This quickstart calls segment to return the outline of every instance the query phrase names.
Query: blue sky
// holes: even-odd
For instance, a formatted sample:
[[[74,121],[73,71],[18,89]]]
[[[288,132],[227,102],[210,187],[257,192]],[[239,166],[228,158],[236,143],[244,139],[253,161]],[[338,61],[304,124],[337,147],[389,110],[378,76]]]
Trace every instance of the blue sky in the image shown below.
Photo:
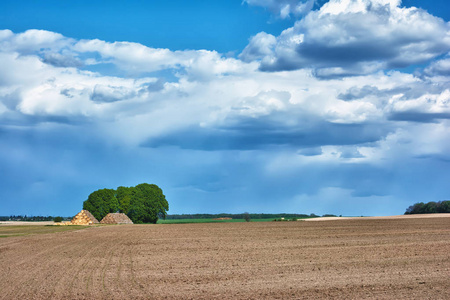
[[[57,32],[69,37],[83,39],[99,39],[112,42],[117,41],[131,41],[157,48],[168,48],[172,50],[199,49],[215,50],[224,53],[234,51],[239,52],[246,46],[249,37],[261,31],[267,31],[278,34],[295,20],[272,20],[270,12],[261,7],[255,6],[251,7],[238,1],[210,1],[196,0],[187,2],[182,0],[160,1],[66,1],[31,1],[11,1],[1,5],[4,12],[0,20],[0,25],[16,32],[21,32],[31,28],[43,29]]]
[[[401,215],[413,202],[449,200],[450,160],[450,10],[445,1],[353,0],[247,0],[243,1],[126,1],[2,1],[0,7],[0,214],[75,215],[89,194],[96,189],[135,185],[144,182],[157,184],[162,188],[170,204],[169,213],[278,212],[355,215]]]

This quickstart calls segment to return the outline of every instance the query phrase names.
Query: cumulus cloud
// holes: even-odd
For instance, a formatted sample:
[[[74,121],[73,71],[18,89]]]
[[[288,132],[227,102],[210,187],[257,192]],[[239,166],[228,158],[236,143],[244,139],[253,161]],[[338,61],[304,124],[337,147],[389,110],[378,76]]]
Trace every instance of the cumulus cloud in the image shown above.
[[[73,49],[78,52],[83,53],[88,53],[93,52],[99,54],[103,61],[114,63],[119,67],[126,70],[137,73],[157,71],[166,68],[174,68],[183,63],[190,58],[190,53],[183,53],[182,51],[179,56],[167,49],[160,49],[150,48],[137,43],[125,42],[116,42],[112,43],[99,40],[81,40],[74,45]]]
[[[242,63],[232,58],[226,58],[214,51],[199,50],[173,51],[168,49],[152,48],[137,43],[125,42],[116,42],[112,43],[99,40],[82,40],[74,44],[72,48],[75,52],[85,54],[94,53],[100,56],[98,60],[89,59],[86,64],[98,64],[107,63],[112,64],[134,76],[144,73],[153,72],[168,69],[173,69],[178,71],[187,72],[193,79],[204,79],[211,75],[216,75],[232,73],[238,71],[242,68]]]
[[[390,103],[386,106],[386,110],[391,112],[390,119],[397,120],[421,122],[433,122],[439,119],[450,119],[450,89],[446,89],[437,94],[426,93],[417,98],[407,99],[401,94],[392,97]]]
[[[56,34],[45,34],[56,41],[65,40],[64,51],[58,46],[47,48],[47,56],[59,57],[61,53],[70,54],[81,60],[84,53],[92,53],[120,68],[129,70],[139,68],[140,72],[133,76],[111,76],[85,70],[85,65],[49,63],[42,59],[40,50],[31,51],[5,50],[0,54],[0,60],[11,72],[0,72],[0,83],[4,115],[7,112],[52,120],[96,120],[114,139],[154,147],[169,145],[192,149],[257,149],[275,145],[304,148],[328,145],[345,145],[369,143],[380,140],[393,129],[391,125],[379,125],[386,119],[399,119],[405,112],[422,111],[431,93],[440,99],[440,109],[432,108],[428,113],[446,114],[444,85],[420,79],[408,74],[394,73],[389,75],[377,74],[355,78],[318,80],[307,70],[269,73],[259,72],[256,64],[225,57],[214,51],[174,51],[150,48],[134,43],[109,43],[97,40],[72,40]],[[175,81],[167,82],[162,78],[141,76],[141,72],[178,67]],[[15,40],[14,34],[6,31],[6,39]],[[183,138],[188,135],[192,137],[189,142]],[[42,36],[41,32],[31,31],[36,34]],[[106,126],[101,123],[113,121]]]
[[[425,180],[427,185],[434,184],[420,175],[426,165],[448,160],[449,97],[448,77],[437,69],[444,63],[438,61],[425,68],[427,76],[417,76],[398,71],[370,72],[356,66],[338,66],[341,72],[354,71],[354,76],[332,76],[336,70],[302,68],[285,71],[261,72],[255,59],[265,60],[278,47],[279,38],[261,33],[242,54],[242,59],[228,58],[215,51],[174,51],[150,48],[140,44],[123,42],[111,43],[98,40],[74,40],[55,33],[39,31],[16,33],[4,29],[0,36],[0,61],[0,135],[9,147],[1,148],[0,165],[5,166],[18,178],[24,170],[22,165],[31,166],[37,170],[27,178],[27,184],[54,180],[54,175],[45,174],[43,165],[50,165],[49,171],[64,169],[63,180],[70,182],[88,172],[95,174],[75,181],[86,189],[123,185],[123,176],[142,181],[152,181],[156,177],[167,184],[169,196],[182,198],[186,195],[208,203],[211,191],[218,192],[218,202],[246,196],[255,200],[270,196],[281,197],[292,210],[292,199],[311,200],[336,186],[340,195],[352,197],[360,201],[395,194],[390,192],[392,176],[405,176],[405,181],[398,184],[404,189],[416,175]],[[411,176],[400,171],[404,165],[414,166]],[[268,203],[258,202],[261,210],[272,210]],[[105,65],[123,71],[112,75]],[[386,11],[399,9],[397,5],[386,6]],[[41,162],[33,164],[34,157],[29,153],[35,153]],[[411,195],[398,192],[397,196],[407,199]],[[166,79],[164,71],[170,71],[173,78]],[[301,42],[306,37],[296,37],[293,41]],[[437,169],[442,171],[444,167],[436,163]],[[355,5],[350,11],[359,11]],[[383,185],[389,188],[377,191]],[[100,185],[94,187],[91,180]]]
[[[263,32],[261,32],[251,38],[249,43],[239,56],[243,61],[250,62],[254,60],[259,60],[271,55],[276,44],[276,37],[270,34]]]
[[[446,54],[448,55],[443,59],[432,62],[426,69],[425,67],[424,73],[428,76],[450,76],[450,55]]]
[[[331,0],[316,11],[312,11],[303,18],[296,22],[294,26],[283,31],[275,40],[271,36],[269,44],[267,34],[258,34],[251,39],[249,44],[241,54],[242,60],[249,61],[256,59],[260,61],[260,69],[266,71],[275,71],[305,68],[314,68],[317,75],[321,77],[344,76],[366,74],[382,69],[404,67],[425,62],[447,52],[450,48],[450,25],[439,18],[433,16],[423,10],[414,7],[408,8],[400,7],[400,0]]]
[[[54,50],[58,50],[62,48],[71,44],[73,40],[65,37],[61,34],[43,30],[30,29],[22,33],[16,34],[9,30],[0,30],[0,48],[4,51],[17,51],[23,53],[32,53],[43,49]]]

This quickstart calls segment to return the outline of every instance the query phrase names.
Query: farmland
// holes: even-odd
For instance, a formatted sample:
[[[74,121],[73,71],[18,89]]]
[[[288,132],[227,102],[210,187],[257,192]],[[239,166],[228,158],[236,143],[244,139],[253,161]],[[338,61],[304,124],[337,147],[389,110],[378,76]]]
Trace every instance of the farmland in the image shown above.
[[[51,233],[71,231],[81,229],[85,226],[64,226],[42,225],[9,225],[7,226],[0,226],[0,238],[3,238],[17,236],[23,236],[39,234],[46,234]],[[52,223],[51,221],[47,223]]]
[[[94,226],[79,230],[12,236],[0,239],[0,264],[2,268],[0,275],[0,299],[196,299],[229,298],[237,299],[318,298],[449,299],[450,291],[448,280],[450,276],[450,217],[412,218],[398,219],[348,219],[319,222],[275,222],[133,225]]]
[[[230,219],[222,220],[207,218],[205,219],[174,219],[158,220],[158,224],[177,224],[198,223],[228,223],[245,222],[245,220],[243,219]],[[252,219],[253,222],[269,222],[273,221],[273,219]]]

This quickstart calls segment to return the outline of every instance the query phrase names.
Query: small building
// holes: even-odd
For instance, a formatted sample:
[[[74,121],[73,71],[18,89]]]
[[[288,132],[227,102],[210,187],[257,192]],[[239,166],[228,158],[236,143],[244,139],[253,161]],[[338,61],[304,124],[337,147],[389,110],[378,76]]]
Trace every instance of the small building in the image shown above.
[[[103,224],[133,224],[133,223],[129,217],[126,214],[122,213],[109,213],[102,219],[100,223]]]
[[[73,225],[87,225],[98,224],[99,222],[90,212],[86,210],[83,210],[75,216],[74,217],[71,221],[70,224]]]

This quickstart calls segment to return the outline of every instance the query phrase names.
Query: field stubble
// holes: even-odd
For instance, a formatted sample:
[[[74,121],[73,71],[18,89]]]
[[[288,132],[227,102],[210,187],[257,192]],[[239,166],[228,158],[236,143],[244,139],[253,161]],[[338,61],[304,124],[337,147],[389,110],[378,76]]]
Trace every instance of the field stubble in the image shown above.
[[[219,298],[248,299],[325,298],[348,299],[374,298],[393,299],[450,299],[450,218],[371,220],[346,220],[318,222],[215,223],[211,224],[143,225],[125,225],[92,227],[82,230],[0,239],[0,264],[2,268],[0,275],[0,299],[204,299]]]

